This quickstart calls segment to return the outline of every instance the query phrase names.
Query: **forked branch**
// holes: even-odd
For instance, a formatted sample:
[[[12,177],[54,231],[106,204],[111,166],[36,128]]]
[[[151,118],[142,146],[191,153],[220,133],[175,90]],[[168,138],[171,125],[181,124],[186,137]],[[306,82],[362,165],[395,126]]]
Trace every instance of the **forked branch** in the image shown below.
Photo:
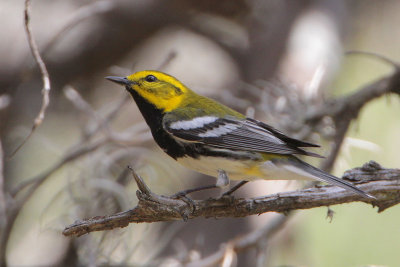
[[[356,181],[359,188],[377,197],[377,200],[371,200],[334,186],[323,186],[253,198],[245,199],[220,198],[218,199],[212,198],[205,200],[194,200],[190,201],[158,195],[152,192],[138,175],[132,172],[140,190],[136,191],[139,202],[133,209],[108,216],[99,216],[89,219],[75,222],[64,230],[63,234],[67,236],[80,236],[95,231],[108,230],[121,227],[126,227],[130,223],[156,222],[163,221],[186,220],[201,217],[207,218],[242,217],[269,212],[286,213],[293,210],[306,209],[359,201],[371,204],[378,207],[379,212],[400,203],[400,169],[386,169],[374,162],[369,162],[362,167],[347,171],[344,176]]]

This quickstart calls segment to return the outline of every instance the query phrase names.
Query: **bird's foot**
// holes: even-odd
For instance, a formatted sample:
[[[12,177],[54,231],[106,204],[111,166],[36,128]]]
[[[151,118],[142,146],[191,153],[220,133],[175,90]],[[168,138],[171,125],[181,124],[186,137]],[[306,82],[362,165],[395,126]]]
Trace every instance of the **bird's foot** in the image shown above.
[[[186,203],[186,204],[189,209],[185,209],[185,211],[181,212],[181,215],[184,221],[186,222],[190,214],[193,214],[196,210],[196,205],[194,201],[190,198],[185,195],[178,195],[174,194],[176,195],[171,196],[172,198],[181,200]]]
[[[241,181],[226,192],[221,195],[221,197],[231,196],[231,195],[241,187],[249,181],[242,180],[244,181]]]
[[[196,192],[202,191],[210,189],[219,188],[215,185],[205,185],[207,186],[203,186],[195,188],[184,190],[178,192],[171,196],[171,198],[177,198],[186,197],[186,195]]]
[[[242,186],[248,182],[249,181],[241,181],[238,183],[230,189],[221,195],[218,199],[222,200],[223,201],[228,201],[229,203],[233,203],[235,199],[235,196],[234,198],[233,193],[237,190]]]

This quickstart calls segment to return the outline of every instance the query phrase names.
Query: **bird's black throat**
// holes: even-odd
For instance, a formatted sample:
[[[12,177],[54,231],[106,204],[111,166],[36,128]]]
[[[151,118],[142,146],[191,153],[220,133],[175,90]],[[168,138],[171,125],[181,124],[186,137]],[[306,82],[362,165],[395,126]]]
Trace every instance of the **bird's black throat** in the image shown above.
[[[131,94],[150,129],[154,139],[156,142],[167,154],[175,159],[182,157],[186,155],[185,148],[184,146],[173,139],[164,129],[162,123],[163,116],[165,115],[164,111],[159,109],[154,105],[149,102],[135,91],[127,87],[127,91]]]
[[[220,157],[236,159],[248,159],[252,157],[248,155],[244,155],[213,149],[200,143],[187,143],[176,141],[163,127],[163,119],[165,112],[159,109],[141,96],[134,90],[127,88],[127,91],[131,94],[144,118],[150,129],[154,139],[159,146],[170,156],[175,159],[186,157],[198,158],[200,156]]]

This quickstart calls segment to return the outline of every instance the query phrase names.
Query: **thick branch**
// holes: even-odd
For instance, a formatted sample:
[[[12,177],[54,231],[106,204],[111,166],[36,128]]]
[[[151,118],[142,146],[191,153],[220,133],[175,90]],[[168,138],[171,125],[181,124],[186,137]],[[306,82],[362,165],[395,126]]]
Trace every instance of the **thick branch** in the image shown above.
[[[157,195],[143,187],[144,182],[139,176],[135,177],[143,191],[137,191],[139,202],[135,208],[109,216],[100,216],[77,222],[67,227],[62,233],[67,236],[79,236],[94,231],[108,230],[120,227],[126,227],[129,223],[156,222],[162,221],[185,220],[200,217],[208,218],[241,217],[269,212],[278,212],[285,213],[292,210],[313,208],[360,201],[378,206],[380,212],[400,202],[400,169],[383,169],[374,161],[360,168],[356,168],[345,173],[347,177],[352,177],[353,172],[369,180],[358,184],[359,188],[377,197],[377,201],[371,201],[353,193],[334,186],[324,186],[296,191],[274,194],[262,197],[246,199],[232,199],[228,198],[186,201]]]

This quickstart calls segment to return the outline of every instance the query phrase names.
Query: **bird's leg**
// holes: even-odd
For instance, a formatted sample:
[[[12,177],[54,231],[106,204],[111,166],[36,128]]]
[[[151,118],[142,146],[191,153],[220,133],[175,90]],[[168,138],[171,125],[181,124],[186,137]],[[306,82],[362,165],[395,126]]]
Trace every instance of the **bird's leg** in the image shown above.
[[[228,186],[230,181],[229,180],[228,176],[225,171],[221,170],[218,171],[218,176],[216,184],[217,187],[223,187]],[[240,182],[224,193],[219,198],[230,197],[232,196],[230,195],[246,183],[249,181],[240,181]]]
[[[225,187],[229,185],[229,181],[230,182],[228,177],[225,171],[223,170],[218,170],[218,175],[216,185],[216,187]]]
[[[180,191],[171,196],[173,198],[180,198],[184,197],[188,194],[205,190],[219,188],[228,186],[230,181],[225,171],[221,170],[219,170],[216,184],[203,186],[186,190]],[[223,196],[227,196],[231,194],[248,181],[241,181],[240,183],[236,185],[231,189],[222,195]]]
[[[211,189],[216,188],[218,188],[216,184],[212,184],[214,185],[208,185],[200,187],[180,191],[171,196],[171,198],[183,200],[191,209],[191,212],[194,213],[195,211],[195,202],[190,198],[186,196],[189,194],[195,192]],[[185,222],[187,219],[187,217],[183,217]]]
[[[231,188],[231,189],[226,192],[222,194],[222,197],[231,195],[233,193],[237,190],[242,186],[248,182],[249,181],[243,180],[241,181],[237,184]]]
[[[213,184],[214,185],[208,185],[195,188],[184,190],[180,191],[170,197],[174,198],[179,198],[187,195],[188,194],[195,192],[211,189],[218,188],[217,185]]]

